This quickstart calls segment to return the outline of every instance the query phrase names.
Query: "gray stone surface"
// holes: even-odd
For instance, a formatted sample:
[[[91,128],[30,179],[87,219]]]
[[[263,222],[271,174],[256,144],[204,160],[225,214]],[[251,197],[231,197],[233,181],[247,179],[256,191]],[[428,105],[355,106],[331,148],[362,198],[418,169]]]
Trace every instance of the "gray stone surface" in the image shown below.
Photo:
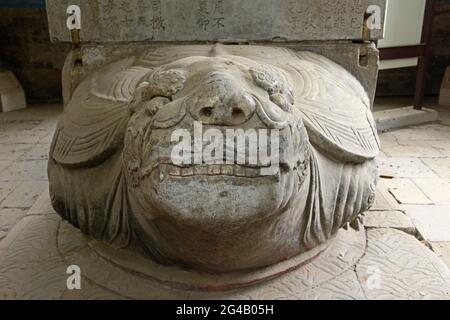
[[[389,191],[387,186],[386,185],[386,179],[380,179],[380,180],[377,186],[376,193],[375,201],[373,205],[370,210],[377,211],[399,211],[400,207],[398,203]]]
[[[435,242],[431,243],[433,249],[436,253],[438,257],[442,259],[449,269],[450,267],[450,242]]]
[[[34,105],[30,108],[19,111],[0,114],[0,177],[0,231],[0,240],[6,237],[12,228],[24,218],[31,206],[33,206],[43,192],[48,189],[48,185],[46,173],[46,160],[49,148],[48,135],[52,136],[56,125],[56,119],[62,110],[59,105],[50,104],[48,105]]]
[[[376,121],[378,130],[381,132],[402,128],[410,126],[423,124],[433,122],[437,120],[439,115],[435,110],[425,108],[421,110],[416,110],[412,107],[407,107],[403,108],[398,108],[375,112],[374,114]]]
[[[437,123],[433,123],[425,125],[417,126],[413,126],[399,130],[392,131],[392,133],[402,145],[422,145],[425,143],[432,143],[433,141],[441,143],[444,142],[448,142],[448,136],[450,133],[450,126]]]
[[[445,109],[439,108],[439,122],[431,124],[410,127],[379,134],[385,154],[380,160],[381,172],[392,172],[393,180],[382,179],[386,190],[393,187],[410,186],[396,191],[403,194],[403,200],[411,204],[398,206],[396,210],[403,211],[409,216],[421,237],[427,242],[438,241],[443,248],[448,247],[450,221],[447,217],[450,211],[448,207],[450,195],[450,187],[448,183],[450,171],[450,160],[449,156],[450,144],[449,140],[450,134],[450,114]],[[445,249],[439,252],[443,260],[448,261],[450,256]],[[417,199],[427,197],[430,203],[426,205],[420,203]],[[377,109],[384,109],[385,105],[375,107]],[[390,101],[385,101],[390,105]]]
[[[56,241],[56,234],[60,220],[57,216],[39,216],[24,218],[10,233],[7,238],[0,243],[0,254],[2,257],[0,260],[0,299],[57,299],[61,297],[64,292],[64,288],[66,281],[66,271],[67,267],[59,256],[56,246],[52,241]]]
[[[444,205],[450,206],[450,179],[421,179],[417,178],[419,179],[414,179],[414,182],[434,204],[439,205]]]
[[[322,55],[344,67],[348,71],[361,83],[368,94],[372,104],[375,97],[375,92],[378,72],[379,56],[378,50],[373,43],[352,43],[336,41],[306,41],[297,43],[277,43],[277,46],[284,47],[297,51],[309,51]],[[83,79],[83,75],[86,75],[103,66],[114,61],[138,54],[142,51],[151,50],[160,45],[143,43],[133,44],[128,44],[124,43],[119,45],[115,44],[93,45],[85,44],[77,51],[73,51],[68,55],[63,72],[63,89],[64,101],[67,103],[74,89],[79,83]],[[75,61],[80,58],[83,62],[81,66]]]
[[[9,208],[20,208],[27,209],[31,207],[36,201],[41,194],[43,190],[48,189],[48,181],[23,181],[8,195],[2,203],[2,207]]]
[[[50,195],[48,190],[45,190],[39,197],[27,213],[27,215],[39,215],[56,214],[51,204]]]
[[[11,143],[4,143],[1,145],[0,152],[0,157],[3,169],[9,164],[13,162],[12,161],[16,160],[27,151],[31,149],[33,145],[29,144],[17,144],[13,142],[9,142]]]
[[[433,158],[425,158],[421,160],[430,168],[440,177],[444,179],[450,179],[450,153],[449,157]]]
[[[14,166],[10,166],[8,167],[0,173],[0,181],[4,182],[11,181],[32,181],[30,180],[39,181],[47,181],[47,160],[38,160],[36,161],[20,161],[16,162]]]
[[[49,175],[53,205],[60,215],[89,235],[119,247],[135,244],[145,248],[150,258],[162,263],[191,266],[209,272],[229,272],[272,264],[322,245],[347,223],[353,221],[373,203],[377,177],[375,158],[379,151],[379,141],[370,108],[370,100],[362,85],[345,69],[323,56],[314,53],[270,46],[216,44],[143,47],[125,58],[89,72],[73,94],[60,120],[50,152]],[[206,129],[277,130],[280,136],[279,158],[272,164],[283,169],[264,176],[262,163],[223,163],[223,157],[213,164],[205,159],[200,163],[174,163],[172,135],[179,129],[186,129],[192,138],[196,134],[194,128],[200,122]],[[233,144],[230,148],[235,155],[246,152]]]
[[[365,227],[370,229],[379,228],[388,228],[397,229],[414,236],[418,233],[410,218],[404,213],[400,211],[372,211],[372,210],[365,213],[363,219],[363,223]]]
[[[415,238],[400,231],[389,229],[376,229],[368,232],[368,244],[366,253],[356,267],[358,278],[368,299],[399,300],[421,300],[450,299],[450,275],[449,270],[445,264],[437,258],[435,254],[426,247],[418,242]],[[379,284],[372,280],[380,280]],[[370,280],[374,276],[379,278]]]
[[[437,176],[434,172],[423,163],[420,158],[416,157],[390,157],[382,158],[378,158],[379,168],[381,172],[386,171],[392,172],[395,178],[436,178]]]
[[[142,279],[133,282],[125,276],[123,280],[111,282],[111,288],[115,288],[115,292],[83,276],[81,291],[70,291],[65,288],[67,262],[59,269],[52,269],[60,263],[55,261],[53,267],[45,262],[48,256],[42,251],[51,251],[43,243],[38,241],[40,237],[50,237],[49,246],[54,245],[56,237],[52,228],[56,228],[54,223],[49,220],[43,224],[39,223],[34,219],[26,223],[27,229],[32,230],[38,229],[36,233],[25,230],[22,236],[30,239],[22,242],[15,231],[11,236],[12,240],[5,244],[0,243],[2,254],[6,247],[11,247],[13,254],[1,255],[0,262],[3,266],[0,275],[2,285],[0,285],[2,298],[24,297],[29,298],[82,299],[127,299],[123,295],[116,293],[122,288],[124,292],[130,291],[137,297],[145,297],[145,293],[139,293],[140,287],[148,284]],[[420,289],[413,285],[411,291],[406,294],[402,288],[409,286],[410,282],[403,279],[406,272],[399,276],[389,276],[387,284],[394,287],[389,293],[375,290],[375,294],[370,290],[362,291],[361,286],[353,271],[345,271],[342,267],[338,269],[342,276],[331,281],[325,282],[311,290],[306,290],[299,294],[297,298],[309,298],[313,299],[324,298],[373,298],[379,292],[382,298],[393,299],[401,297],[423,299],[431,296],[429,292],[436,292],[425,285]],[[54,117],[59,112],[52,106],[48,108],[33,107],[17,114],[2,114],[0,118],[7,122],[9,129],[34,130],[41,128],[53,129],[55,123]],[[414,138],[413,144],[434,136],[446,139],[445,126],[440,125],[411,128],[404,133],[400,130],[398,142],[403,144]],[[59,220],[50,205],[48,193],[44,193],[29,212],[33,217],[38,216],[54,215]],[[68,235],[68,241],[61,241],[61,248],[77,247],[76,243],[87,241],[82,234],[64,223],[64,230]],[[18,158],[24,154],[28,146],[2,144],[0,148],[0,157]],[[429,267],[423,268],[424,264],[414,263],[415,270],[409,271],[409,276],[413,275],[418,282],[436,283],[435,279],[430,281]],[[434,168],[429,164],[440,163],[439,169],[434,173],[445,175],[447,171],[442,169],[449,160],[444,156],[435,159],[429,158],[419,159],[427,154],[418,154],[415,158],[430,168]],[[383,194],[387,200],[377,200],[372,210],[391,210],[395,204],[385,185],[378,194]],[[418,209],[424,221],[434,221],[442,226],[441,230],[448,233],[449,223],[442,219],[436,219],[433,214],[428,214],[433,206],[426,206]],[[442,260],[449,261],[450,255],[447,250],[449,242],[432,243],[433,248]],[[2,195],[7,194],[19,184],[11,180],[10,182],[0,182],[0,208]],[[308,281],[311,267],[304,267],[300,280],[298,287],[304,288],[303,282],[316,284],[318,280]],[[389,275],[391,267],[385,267],[381,264],[373,264],[373,254],[371,260],[371,271],[377,270],[377,266],[382,270],[381,285],[385,276]],[[395,236],[388,247],[401,249],[404,238]],[[10,261],[18,261],[19,268],[12,267],[6,272],[4,268],[5,263],[4,256]],[[416,241],[414,247],[407,247],[411,253],[421,252],[425,246]],[[336,250],[338,260],[349,257],[351,250]],[[270,297],[272,290],[260,290],[252,297]],[[391,257],[385,264],[392,266],[399,261],[405,261],[411,258],[408,253],[408,258],[400,259]],[[367,281],[367,268],[359,268],[363,283]],[[434,261],[433,265],[441,266],[434,258],[430,260],[421,258],[425,261]],[[32,125],[18,125],[24,121],[33,121]],[[283,289],[283,296],[290,296],[289,289]],[[10,232],[0,231],[0,240]],[[380,254],[379,261],[386,257],[383,251],[379,250]],[[234,292],[228,292],[225,297],[234,298]],[[325,271],[333,278],[334,269]],[[34,253],[43,254],[43,258],[37,258]],[[404,269],[406,267],[399,262],[398,268]],[[288,283],[288,288],[296,289],[292,284]],[[409,162],[405,160],[403,166],[408,167]],[[392,285],[392,279],[401,286]],[[12,149],[18,150],[13,154],[8,150]],[[5,128],[5,121],[0,128]],[[418,259],[411,259],[411,264]],[[439,298],[446,298],[443,293]],[[415,172],[420,176],[421,170]],[[28,241],[37,244],[29,245]],[[208,299],[207,294],[201,297]],[[384,133],[380,138],[384,140]],[[92,258],[98,259],[93,254]],[[14,242],[18,245],[13,247]],[[98,274],[102,273],[100,268]],[[384,185],[383,181],[380,186]],[[416,225],[421,228],[420,224]]]
[[[431,242],[445,242],[450,241],[450,234],[449,230],[450,222],[450,206],[433,206],[410,205],[402,207],[406,210],[407,215],[410,217],[417,228],[425,239]]]
[[[22,87],[15,76],[11,71],[0,69],[0,112],[9,112],[18,110],[26,108],[27,104],[26,105],[25,93]]]
[[[21,219],[25,217],[26,213],[25,209],[16,208],[10,209],[12,208],[2,208],[0,212],[0,240],[4,238],[8,233]]]
[[[423,205],[429,205],[434,203],[411,179],[398,178],[398,179],[388,180],[384,181],[388,188],[388,191],[392,194],[399,204],[403,204],[406,205],[410,204]]]
[[[450,299],[450,271],[432,252],[414,238],[402,232],[391,229],[371,229],[366,232],[362,229],[359,233],[353,230],[340,231],[337,237],[331,241],[328,248],[315,259],[295,270],[270,280],[238,289],[224,288],[220,291],[201,292],[171,287],[179,281],[189,281],[193,287],[198,281],[213,284],[229,283],[230,276],[207,275],[171,267],[158,266],[139,256],[138,252],[111,249],[88,237],[60,219],[57,215],[44,213],[23,219],[0,245],[0,298],[7,299],[206,299],[297,299],[301,300],[336,299],[354,300],[377,299]],[[82,274],[81,290],[69,291],[66,286],[66,267],[76,264],[80,266]],[[264,272],[264,270],[234,274],[231,279],[247,281]],[[283,266],[275,265],[268,270],[283,270]],[[164,278],[170,279],[170,285]]]
[[[369,5],[378,5],[380,9],[381,26],[384,26],[385,0],[339,1],[318,0],[314,1],[305,0],[297,1],[255,0],[251,1],[239,0],[203,0],[187,1],[183,0],[125,1],[114,1],[98,0],[94,1],[72,0],[47,0],[47,8],[51,38],[55,41],[71,41],[71,35],[66,26],[67,17],[66,13],[68,5],[79,5],[81,9],[81,41],[94,42],[123,41],[123,42],[176,41],[244,41],[341,40],[348,39],[352,40],[363,39],[364,29],[364,15]],[[373,29],[367,34],[367,38],[378,39],[383,35],[383,29]]]

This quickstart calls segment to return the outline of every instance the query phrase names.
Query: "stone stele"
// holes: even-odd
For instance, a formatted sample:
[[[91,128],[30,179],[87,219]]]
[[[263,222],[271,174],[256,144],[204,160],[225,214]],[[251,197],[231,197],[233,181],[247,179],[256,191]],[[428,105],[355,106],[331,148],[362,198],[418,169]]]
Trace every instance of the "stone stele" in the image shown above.
[[[242,41],[267,41],[344,40],[374,40],[382,38],[384,25],[386,0],[295,0],[188,0],[153,0],[149,1],[105,0],[46,0],[51,40],[71,42],[71,33],[66,26],[67,9],[71,4],[80,6],[81,41],[85,43],[137,42],[166,41],[170,42],[203,41],[237,42]],[[367,22],[371,18],[375,18],[373,27],[369,29]]]

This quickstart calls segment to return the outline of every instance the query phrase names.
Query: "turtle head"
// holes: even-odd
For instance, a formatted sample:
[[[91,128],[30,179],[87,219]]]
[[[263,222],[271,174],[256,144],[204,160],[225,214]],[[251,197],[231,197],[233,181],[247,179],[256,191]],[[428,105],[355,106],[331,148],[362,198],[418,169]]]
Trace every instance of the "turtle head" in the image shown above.
[[[300,113],[294,106],[294,98],[287,75],[280,69],[237,56],[212,57],[191,57],[182,59],[154,70],[142,80],[135,93],[135,99],[131,108],[132,112],[125,143],[124,162],[130,197],[133,207],[132,214],[142,237],[160,252],[167,250],[177,259],[187,258],[171,243],[183,233],[205,233],[217,236],[217,241],[226,234],[252,224],[269,224],[288,208],[292,198],[301,188],[307,176],[309,160],[309,140]]]

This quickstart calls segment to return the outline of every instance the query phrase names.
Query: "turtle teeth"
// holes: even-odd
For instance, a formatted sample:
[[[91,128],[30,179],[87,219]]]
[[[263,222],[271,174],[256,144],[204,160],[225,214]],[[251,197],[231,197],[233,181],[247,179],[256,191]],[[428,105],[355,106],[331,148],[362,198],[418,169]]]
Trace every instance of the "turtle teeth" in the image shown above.
[[[251,168],[246,168],[246,176],[249,177],[256,177],[260,175],[260,171],[259,169]]]
[[[196,176],[197,175],[208,175],[208,168],[205,166],[196,166],[194,171],[195,171]]]
[[[222,171],[221,165],[213,165],[211,166],[212,168],[212,174],[215,175],[220,175]]]
[[[221,170],[221,174],[226,175],[230,175],[230,176],[234,174],[234,169],[232,165],[222,165]]]
[[[234,169],[234,175],[240,177],[245,177],[246,175],[246,169],[243,167],[239,166],[235,166]]]
[[[184,168],[171,165],[161,165],[160,170],[160,178],[162,182],[167,175],[175,177],[181,177],[204,176],[216,176],[221,175],[228,176],[243,177],[254,178],[262,176],[267,176],[262,174],[262,169],[258,168],[252,168],[240,166],[230,165],[199,165],[192,167],[186,167]]]
[[[182,168],[181,171],[181,176],[184,177],[189,177],[194,175],[194,170],[191,166],[190,168]]]
[[[207,171],[208,175],[213,175],[217,174],[214,172],[216,172],[212,165],[207,167]]]
[[[167,175],[166,173],[167,171],[167,166],[165,165],[161,165],[160,168],[160,182],[163,182],[165,179]]]
[[[169,172],[170,175],[173,176],[181,176],[182,171],[181,168],[175,166],[171,166]]]
[[[233,165],[199,165],[191,167],[180,167],[169,164],[153,164],[142,169],[141,174],[141,178],[147,178],[155,172],[158,177],[159,174],[159,179],[162,183],[168,176],[177,177],[208,176],[217,176],[221,175],[226,176],[242,177],[253,178],[269,176],[265,170],[268,168],[256,168]],[[277,174],[272,176],[277,177]]]

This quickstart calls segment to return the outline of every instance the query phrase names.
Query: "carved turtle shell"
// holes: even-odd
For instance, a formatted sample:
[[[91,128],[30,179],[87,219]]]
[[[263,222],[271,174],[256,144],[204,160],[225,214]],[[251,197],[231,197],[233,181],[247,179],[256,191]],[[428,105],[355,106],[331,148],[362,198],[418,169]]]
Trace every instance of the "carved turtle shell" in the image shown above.
[[[135,58],[128,58],[111,64],[89,76],[78,86],[59,121],[50,151],[51,157],[60,164],[72,166],[90,166],[95,165],[105,160],[112,154],[116,152],[122,147],[126,128],[129,117],[128,108],[133,99],[135,89],[142,78],[151,71],[147,68],[135,66]]]
[[[294,52],[287,49],[268,47],[244,46],[184,46],[181,51],[177,46],[155,49],[140,58],[127,58],[111,64],[92,74],[79,85],[59,122],[51,148],[51,157],[57,162],[63,165],[82,167],[97,165],[122,148],[129,115],[129,107],[138,84],[155,68],[188,56],[235,55],[251,59],[259,63],[272,65],[284,71],[290,79],[295,106],[302,114],[312,144],[318,149],[340,161],[359,163],[375,158],[379,152],[380,146],[375,123],[371,114],[369,98],[363,87],[347,70],[323,56],[307,52]]]
[[[337,159],[342,161],[359,163],[376,158],[380,151],[380,144],[374,119],[370,108],[371,104],[368,96],[360,82],[341,66],[322,56],[308,52],[297,52],[299,60],[292,63],[288,61],[288,68],[298,74],[294,82],[295,104],[302,113],[307,131],[314,146]]]

